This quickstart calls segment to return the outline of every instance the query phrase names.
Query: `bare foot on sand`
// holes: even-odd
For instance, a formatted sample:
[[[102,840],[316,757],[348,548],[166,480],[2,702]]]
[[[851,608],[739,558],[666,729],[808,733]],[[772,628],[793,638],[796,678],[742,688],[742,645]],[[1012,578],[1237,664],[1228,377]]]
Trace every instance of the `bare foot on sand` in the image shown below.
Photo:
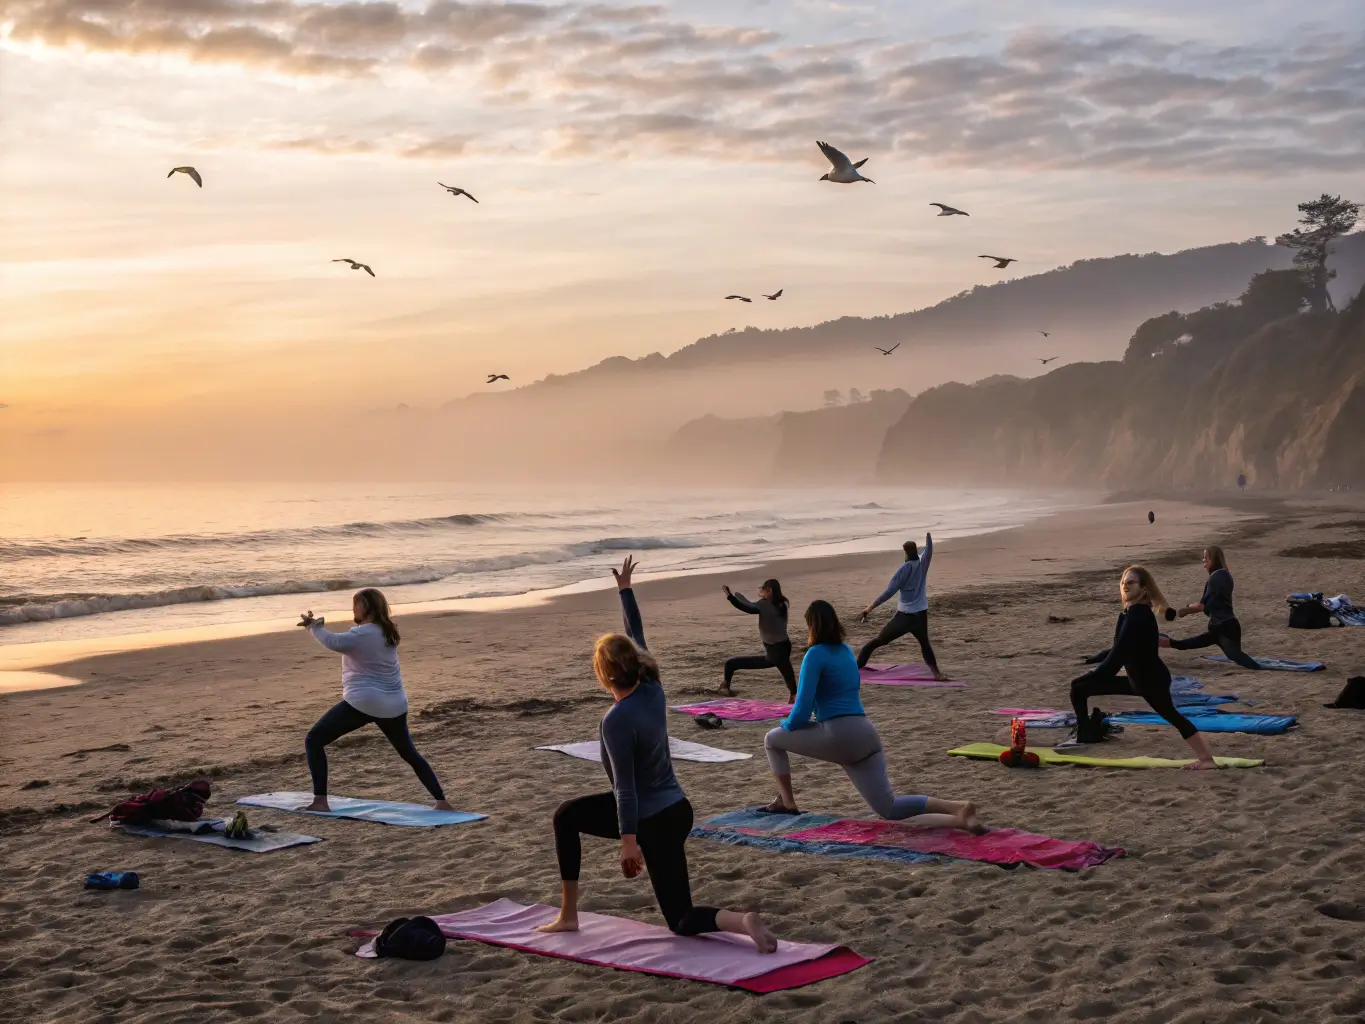
[[[936,669],[933,672],[933,677],[935,681],[943,682],[950,681],[950,677],[940,670]]]
[[[435,802],[432,809],[439,811],[455,811],[456,809],[446,800],[442,799]]]
[[[566,916],[562,912],[555,920],[544,925],[536,927],[536,931],[545,933],[577,932],[579,928],[579,923],[576,916]]]
[[[743,924],[745,932],[750,936],[761,953],[772,953],[776,951],[778,943],[776,936],[771,932],[756,912],[750,912],[743,915]]]
[[[716,691],[717,694],[722,696],[731,697],[735,696],[734,692],[729,684],[723,683]]]
[[[799,814],[799,812],[796,807],[786,805],[783,801],[782,797],[778,796],[771,802],[762,809],[768,812],[775,813]]]
[[[1219,767],[1215,760],[1197,760],[1181,766],[1181,770],[1197,771],[1198,770],[1217,770]]]
[[[310,804],[298,807],[297,810],[302,811],[315,811],[327,813],[331,811],[327,798],[315,796],[313,800]]]
[[[986,834],[990,830],[978,821],[975,805],[970,801],[964,803],[959,813],[959,817],[962,823],[960,827],[972,834],[979,835]]]

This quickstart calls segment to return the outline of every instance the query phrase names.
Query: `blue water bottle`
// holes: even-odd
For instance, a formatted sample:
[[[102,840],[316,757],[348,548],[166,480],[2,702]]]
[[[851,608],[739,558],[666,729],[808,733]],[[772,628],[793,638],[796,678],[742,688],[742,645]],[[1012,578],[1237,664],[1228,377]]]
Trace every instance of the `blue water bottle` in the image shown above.
[[[140,880],[137,872],[96,872],[88,875],[85,881],[84,889],[107,890],[133,890],[139,887]]]

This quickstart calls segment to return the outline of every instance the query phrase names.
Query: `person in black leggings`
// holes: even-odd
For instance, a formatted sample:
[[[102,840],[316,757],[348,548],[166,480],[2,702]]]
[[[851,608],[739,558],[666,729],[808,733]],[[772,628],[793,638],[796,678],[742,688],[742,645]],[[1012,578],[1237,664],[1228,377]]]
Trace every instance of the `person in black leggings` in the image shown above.
[[[1169,639],[1169,648],[1179,650],[1193,650],[1217,645],[1228,659],[1241,667],[1260,671],[1261,665],[1241,649],[1242,630],[1232,606],[1233,579],[1227,567],[1225,555],[1221,547],[1214,545],[1205,549],[1202,556],[1202,564],[1208,576],[1200,601],[1177,610],[1178,617],[1202,613],[1208,615],[1208,626],[1206,632],[1184,640]]]
[[[1088,699],[1103,695],[1134,695],[1142,697],[1162,718],[1174,725],[1195,753],[1197,760],[1186,767],[1196,769],[1217,768],[1216,763],[1205,741],[1194,725],[1175,708],[1170,691],[1172,677],[1159,655],[1157,621],[1152,607],[1166,608],[1166,601],[1150,572],[1142,566],[1132,566],[1125,570],[1121,579],[1121,591],[1124,607],[1118,618],[1113,645],[1096,667],[1071,683],[1070,693],[1077,720],[1076,742],[1084,744],[1103,740],[1104,731],[1102,711],[1092,721],[1088,707]],[[1120,668],[1126,670],[1126,678],[1117,674]]]
[[[645,868],[670,931],[687,937],[720,930],[749,936],[761,952],[775,952],[777,940],[758,914],[693,905],[684,845],[693,825],[693,810],[672,769],[667,728],[667,705],[655,659],[647,652],[640,613],[630,584],[635,562],[628,557],[615,576],[628,635],[608,634],[597,640],[592,664],[599,683],[613,695],[614,705],[602,719],[600,734],[601,756],[612,790],[567,801],[556,810],[553,820],[556,851],[561,878],[562,902],[557,918],[538,929],[542,932],[578,931],[579,880],[581,865],[581,834],[621,840],[619,860],[623,876],[635,879]]]
[[[787,624],[789,603],[783,594],[778,579],[768,579],[761,585],[758,602],[750,602],[741,594],[734,594],[727,585],[721,588],[730,604],[739,610],[759,616],[759,630],[765,653],[761,656],[741,656],[728,659],[724,667],[724,682],[718,692],[725,696],[734,696],[731,684],[736,671],[777,668],[787,685],[790,699],[794,701],[797,689],[797,681],[791,662],[792,645],[788,635]]]
[[[856,657],[859,670],[865,667],[874,651],[910,633],[918,640],[924,662],[930,669],[935,680],[946,681],[948,677],[940,669],[928,635],[927,576],[933,553],[932,535],[927,533],[922,552],[912,540],[904,544],[905,559],[883,592],[861,612],[860,620],[865,622],[874,610],[892,596],[897,594],[897,610],[878,635],[863,646]]]

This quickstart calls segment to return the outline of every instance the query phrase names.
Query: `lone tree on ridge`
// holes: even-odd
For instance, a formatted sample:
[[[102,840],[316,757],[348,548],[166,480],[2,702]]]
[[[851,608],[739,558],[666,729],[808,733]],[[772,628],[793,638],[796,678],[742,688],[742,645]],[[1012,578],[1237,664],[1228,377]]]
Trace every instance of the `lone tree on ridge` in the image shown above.
[[[1308,286],[1309,300],[1312,312],[1318,313],[1336,309],[1328,291],[1328,282],[1336,276],[1336,271],[1326,267],[1330,241],[1349,232],[1360,218],[1361,205],[1324,193],[1318,199],[1298,204],[1301,227],[1276,237],[1276,244],[1295,250],[1293,263],[1304,275]]]

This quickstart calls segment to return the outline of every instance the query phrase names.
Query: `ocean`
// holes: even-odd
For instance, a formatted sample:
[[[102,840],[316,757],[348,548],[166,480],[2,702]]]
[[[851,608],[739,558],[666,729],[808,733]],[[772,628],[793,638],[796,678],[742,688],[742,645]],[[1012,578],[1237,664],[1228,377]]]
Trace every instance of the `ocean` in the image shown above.
[[[348,593],[363,586],[382,587],[394,606],[439,601],[507,599],[610,579],[609,568],[631,553],[641,561],[643,578],[756,565],[773,559],[891,548],[930,529],[941,539],[1005,528],[1084,502],[1076,495],[920,488],[730,489],[625,492],[617,489],[471,488],[447,484],[350,484],[118,486],[8,485],[0,508],[0,647],[280,619],[287,626],[306,608],[335,613],[349,608]]]

